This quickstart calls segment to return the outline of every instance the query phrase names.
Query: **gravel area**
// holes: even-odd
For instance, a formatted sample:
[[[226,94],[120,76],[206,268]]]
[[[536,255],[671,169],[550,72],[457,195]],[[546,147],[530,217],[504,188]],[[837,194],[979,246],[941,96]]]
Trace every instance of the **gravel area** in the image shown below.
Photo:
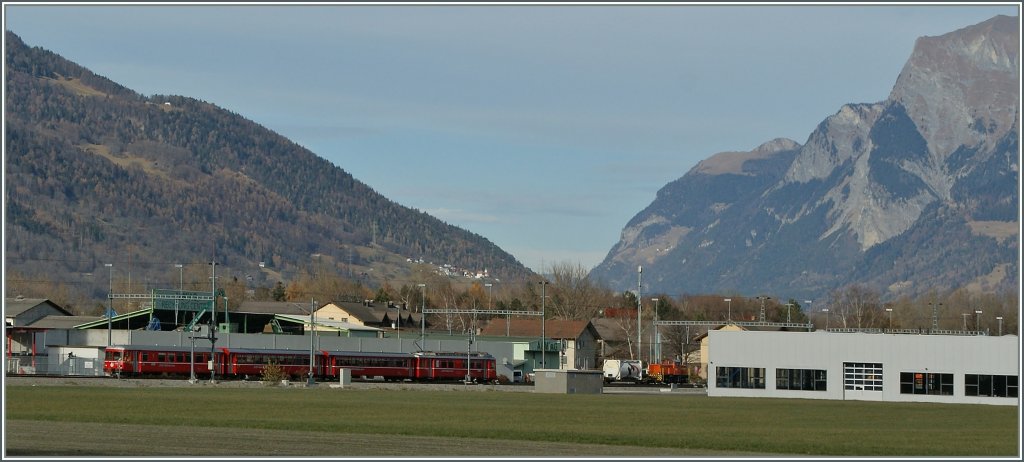
[[[100,386],[123,387],[210,387],[227,388],[260,387],[270,386],[261,381],[217,380],[212,384],[208,376],[192,384],[186,379],[150,379],[95,377],[6,376],[5,386]],[[445,384],[432,384],[405,382],[355,381],[343,386],[347,389],[398,389],[444,391],[488,391],[533,392],[533,386],[522,385],[466,384],[457,383]],[[317,382],[312,386],[320,388],[334,388],[341,387],[340,382]],[[277,384],[273,386],[296,388],[307,388],[306,382],[292,382],[286,384]]]

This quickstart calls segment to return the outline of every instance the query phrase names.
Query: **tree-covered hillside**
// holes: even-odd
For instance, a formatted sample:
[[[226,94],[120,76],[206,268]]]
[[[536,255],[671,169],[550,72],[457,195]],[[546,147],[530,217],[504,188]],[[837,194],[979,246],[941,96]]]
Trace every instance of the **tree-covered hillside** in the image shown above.
[[[403,261],[408,257],[475,270],[487,270],[493,276],[516,280],[531,273],[513,257],[484,238],[388,200],[330,162],[258,124],[209,103],[182,96],[142,96],[44,49],[26,46],[14,33],[6,32],[6,58],[5,246],[7,269],[26,279],[65,283],[74,290],[103,298],[107,290],[107,262],[114,262],[121,275],[133,258],[138,280],[165,280],[176,262],[197,264],[215,259],[227,268],[272,268],[282,279],[309,265],[311,254],[328,256],[319,262],[349,269],[369,259]],[[147,262],[154,268],[144,275]]]

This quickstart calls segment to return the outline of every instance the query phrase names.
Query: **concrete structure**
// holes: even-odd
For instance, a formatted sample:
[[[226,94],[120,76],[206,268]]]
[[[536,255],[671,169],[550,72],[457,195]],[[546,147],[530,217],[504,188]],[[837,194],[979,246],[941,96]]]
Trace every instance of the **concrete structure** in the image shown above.
[[[601,370],[569,370],[537,369],[535,375],[534,391],[538,393],[587,394],[601,394],[603,389],[603,382]]]
[[[46,370],[41,372],[60,375],[85,376],[103,376],[103,360],[105,349],[101,347],[88,347],[61,345],[48,347],[47,352]]]
[[[925,335],[813,332],[778,332],[714,330],[708,336],[709,378],[707,388],[708,396],[800,398],[819,399],[1019,405],[1019,337],[1012,335],[998,336]]]

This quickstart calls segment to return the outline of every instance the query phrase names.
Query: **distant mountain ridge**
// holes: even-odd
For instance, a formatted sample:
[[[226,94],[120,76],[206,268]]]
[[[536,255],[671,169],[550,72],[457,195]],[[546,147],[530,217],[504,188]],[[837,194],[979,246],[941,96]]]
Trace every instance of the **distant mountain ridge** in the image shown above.
[[[254,122],[208,103],[183,96],[142,96],[49,51],[26,45],[10,30],[6,34],[6,245],[7,269],[33,277],[74,282],[80,274],[102,271],[104,262],[136,259],[137,280],[160,279],[173,270],[175,283],[179,275],[167,262],[203,262],[215,258],[227,267],[256,273],[262,261],[279,275],[310,267],[311,255],[324,255],[323,264],[343,269],[386,259],[404,262],[407,257],[489,272],[491,276],[513,280],[533,274],[512,256],[484,238],[387,199],[340,168]],[[106,295],[106,280],[91,291]],[[146,274],[146,261],[156,265]],[[382,279],[396,275],[369,274]]]
[[[784,297],[819,297],[836,288],[855,283],[870,285],[888,297],[961,287],[990,292],[1019,286],[1019,111],[1020,65],[1018,17],[998,16],[987,21],[937,37],[919,38],[888,99],[879,103],[846,105],[819,125],[802,145],[790,140],[774,140],[748,153],[723,153],[712,156],[660,190],[654,202],[628,222],[620,240],[590,275],[622,290],[635,286],[637,266],[642,264],[648,292],[773,294]]]

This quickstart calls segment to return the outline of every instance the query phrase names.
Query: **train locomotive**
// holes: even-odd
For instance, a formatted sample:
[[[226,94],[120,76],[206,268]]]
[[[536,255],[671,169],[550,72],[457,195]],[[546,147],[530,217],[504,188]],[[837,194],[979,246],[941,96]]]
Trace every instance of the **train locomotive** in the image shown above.
[[[184,347],[132,346],[107,347],[104,363],[105,375],[119,377],[188,377],[194,373],[197,377],[211,375],[225,379],[241,379],[260,378],[268,364],[275,364],[285,376],[296,379],[308,376],[310,372],[319,380],[339,380],[342,369],[348,369],[354,379],[381,379],[387,381],[456,381],[468,379],[475,382],[493,382],[497,380],[495,358],[490,354],[478,352],[474,353],[448,352],[379,353],[319,350],[313,351],[270,349],[239,349],[222,347],[209,351],[194,351]]]

